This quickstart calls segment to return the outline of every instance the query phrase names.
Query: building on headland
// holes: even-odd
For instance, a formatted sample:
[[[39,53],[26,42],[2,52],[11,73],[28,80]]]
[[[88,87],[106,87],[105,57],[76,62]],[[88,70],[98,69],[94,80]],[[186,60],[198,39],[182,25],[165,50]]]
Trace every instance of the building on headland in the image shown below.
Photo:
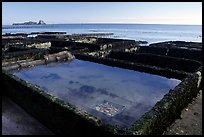
[[[13,25],[42,25],[46,24],[43,20],[39,20],[38,24],[37,22],[35,22],[31,21],[22,23],[13,23]]]

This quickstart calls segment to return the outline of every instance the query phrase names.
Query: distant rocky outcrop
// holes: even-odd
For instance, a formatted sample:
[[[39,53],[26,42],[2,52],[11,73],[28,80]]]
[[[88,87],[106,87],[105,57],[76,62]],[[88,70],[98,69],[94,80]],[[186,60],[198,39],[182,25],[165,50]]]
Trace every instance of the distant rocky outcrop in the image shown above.
[[[46,24],[43,20],[39,20],[38,24]]]
[[[13,23],[13,25],[42,25],[46,24],[43,20],[39,20],[38,24],[37,22],[35,22],[31,21],[22,23]]]

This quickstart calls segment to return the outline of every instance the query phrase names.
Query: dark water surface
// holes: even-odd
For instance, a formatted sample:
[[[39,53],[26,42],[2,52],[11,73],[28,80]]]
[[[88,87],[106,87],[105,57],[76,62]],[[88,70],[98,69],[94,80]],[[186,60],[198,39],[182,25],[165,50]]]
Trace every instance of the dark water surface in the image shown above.
[[[157,101],[161,100],[166,93],[167,93],[182,81],[175,79],[171,79],[155,75],[148,74],[126,69],[118,68],[81,60],[76,59],[70,62],[57,63],[46,65],[40,65],[33,68],[22,70],[18,72],[14,72],[14,74],[22,79],[39,86],[46,90],[47,92],[56,96],[61,99],[89,112],[98,117],[101,118],[104,123],[115,125],[115,124],[121,127],[127,127],[131,125],[135,121],[143,114],[150,109],[155,105]]]

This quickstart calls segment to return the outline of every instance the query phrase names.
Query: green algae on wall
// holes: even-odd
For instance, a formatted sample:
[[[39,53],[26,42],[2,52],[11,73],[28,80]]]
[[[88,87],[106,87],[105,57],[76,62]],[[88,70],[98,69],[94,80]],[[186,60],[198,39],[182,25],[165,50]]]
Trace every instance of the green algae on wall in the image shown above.
[[[202,69],[202,67],[201,67],[191,76],[187,76],[189,77],[184,78],[182,82],[172,90],[169,91],[164,97],[161,101],[157,102],[157,103],[150,111],[146,113],[137,121],[136,121],[128,131],[127,134],[146,135],[158,135],[162,134],[165,129],[177,118],[179,118],[181,112],[192,100],[197,95],[199,91],[198,82],[200,78],[200,77],[197,73],[198,71]]]

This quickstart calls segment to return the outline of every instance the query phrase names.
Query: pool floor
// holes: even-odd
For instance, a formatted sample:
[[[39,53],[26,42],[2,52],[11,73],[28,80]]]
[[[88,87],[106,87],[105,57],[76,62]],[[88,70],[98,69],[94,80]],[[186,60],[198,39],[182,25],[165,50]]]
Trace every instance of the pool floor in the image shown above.
[[[68,102],[77,107],[85,110],[101,119],[103,123],[107,124],[116,125],[122,128],[128,127],[134,123],[138,119],[155,105],[157,101],[161,100],[163,96],[180,83],[182,81],[175,79],[171,79],[156,75],[149,74],[121,68],[108,66],[91,62],[76,59],[70,62],[53,63],[48,65],[40,65],[35,67],[14,72],[12,73],[22,79],[39,86],[49,93],[58,97],[66,102]]]

